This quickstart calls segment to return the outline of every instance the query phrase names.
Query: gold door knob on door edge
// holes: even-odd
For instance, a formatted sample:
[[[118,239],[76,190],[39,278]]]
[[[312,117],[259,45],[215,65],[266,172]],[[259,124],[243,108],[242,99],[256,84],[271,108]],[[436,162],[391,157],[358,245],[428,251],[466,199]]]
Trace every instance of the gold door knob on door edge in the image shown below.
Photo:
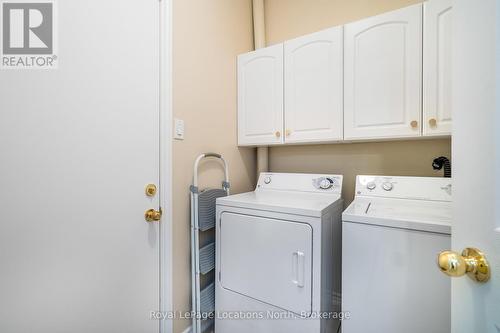
[[[437,120],[434,118],[430,118],[429,121],[429,125],[432,127],[436,127],[437,125]]]
[[[411,121],[410,126],[413,128],[417,128],[418,126],[418,121],[414,120],[415,121]]]
[[[275,135],[278,139],[281,135],[280,131],[276,131],[275,134]]]
[[[287,129],[285,132],[286,136],[290,136],[292,132],[290,129]]]
[[[145,220],[148,222],[152,222],[159,221],[161,220],[162,212],[161,207],[160,210],[150,209],[145,212]]]
[[[490,266],[484,255],[480,250],[473,248],[465,248],[461,255],[452,251],[443,251],[438,255],[437,264],[441,271],[445,274],[452,277],[460,277],[466,274],[472,279],[478,282],[485,283],[490,279]]]

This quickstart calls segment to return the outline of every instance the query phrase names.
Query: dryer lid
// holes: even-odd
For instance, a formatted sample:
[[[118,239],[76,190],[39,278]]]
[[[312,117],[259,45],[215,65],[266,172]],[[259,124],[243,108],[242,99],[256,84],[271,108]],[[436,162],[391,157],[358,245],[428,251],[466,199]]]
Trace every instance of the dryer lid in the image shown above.
[[[321,217],[327,211],[329,207],[336,204],[342,198],[337,194],[328,194],[308,193],[289,191],[266,190],[264,191],[257,191],[223,197],[217,199],[217,205],[269,211],[297,215],[316,217]]]
[[[321,217],[329,207],[335,204],[341,199],[341,195],[343,176],[339,175],[317,174],[289,173],[261,173],[255,191],[217,199],[217,204],[227,206],[270,211],[298,215],[317,217]]]

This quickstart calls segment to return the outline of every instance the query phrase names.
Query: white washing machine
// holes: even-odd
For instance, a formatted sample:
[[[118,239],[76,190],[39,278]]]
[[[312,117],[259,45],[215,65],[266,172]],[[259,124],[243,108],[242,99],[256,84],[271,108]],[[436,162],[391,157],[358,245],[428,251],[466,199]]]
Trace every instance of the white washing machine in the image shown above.
[[[343,214],[342,299],[342,311],[350,313],[350,319],[342,322],[342,333],[380,332],[389,333],[420,333],[424,332],[443,333],[450,333],[450,279],[440,272],[436,264],[437,255],[442,251],[450,248],[451,220],[451,179],[446,178],[358,176],[356,184],[356,198]]]
[[[337,329],[338,323],[333,312],[340,309],[341,273],[341,213],[343,209],[343,202],[341,198],[342,176],[336,175],[261,173],[256,191],[217,199],[216,281],[216,310],[215,333],[305,333],[330,333]]]

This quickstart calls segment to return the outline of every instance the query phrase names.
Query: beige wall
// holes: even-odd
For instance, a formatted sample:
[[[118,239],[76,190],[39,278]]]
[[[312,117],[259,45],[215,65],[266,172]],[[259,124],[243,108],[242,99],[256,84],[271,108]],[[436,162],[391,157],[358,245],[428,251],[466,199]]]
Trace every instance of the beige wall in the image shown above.
[[[360,174],[415,176],[442,176],[442,172],[434,172],[431,165],[433,158],[443,155],[451,157],[450,139],[435,140],[402,141],[369,143],[359,143],[335,145],[293,146],[272,149],[270,161],[271,171],[278,172],[332,173],[344,175],[343,197],[348,205],[354,196],[355,175]]]
[[[267,41],[267,45],[274,44],[289,39],[337,25],[341,25],[353,21],[410,5],[422,2],[421,0],[265,0],[266,35]]]
[[[213,151],[221,153],[227,158],[230,166],[230,175],[233,192],[249,191],[253,188],[255,180],[255,149],[237,149],[236,124],[236,55],[251,50],[253,46],[251,0],[173,0],[173,99],[174,117],[185,120],[186,132],[184,141],[174,141],[173,150],[173,177],[174,181],[173,224],[174,272],[173,291],[174,309],[178,311],[190,311],[190,260],[189,195],[188,188],[192,181],[192,168],[195,158],[202,152]],[[204,185],[219,187],[222,175],[219,166],[215,163],[205,163],[202,168],[200,179]],[[182,332],[190,323],[184,320],[174,322],[174,332]]]
[[[338,173],[344,175],[344,187],[343,191],[347,204],[351,201],[354,193],[355,175],[360,174],[434,176],[442,175],[432,170],[431,166],[432,158],[443,155],[451,157],[451,141],[449,139],[431,140],[349,144],[279,147],[270,148],[270,169],[274,172],[301,172]],[[367,17],[421,2],[420,0],[265,0],[266,18],[266,36],[268,45],[337,25],[343,24]]]

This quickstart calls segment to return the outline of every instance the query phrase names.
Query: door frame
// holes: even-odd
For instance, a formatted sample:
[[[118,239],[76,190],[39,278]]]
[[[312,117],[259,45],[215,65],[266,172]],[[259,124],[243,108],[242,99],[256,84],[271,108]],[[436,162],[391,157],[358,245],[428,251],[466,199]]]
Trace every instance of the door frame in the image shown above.
[[[159,284],[159,299],[160,311],[165,313],[173,311],[172,290],[173,267],[172,262],[173,258],[172,237],[172,125],[172,64],[172,4],[173,0],[159,0],[160,18],[160,54],[159,101],[160,108],[159,112],[160,166],[159,177],[160,199],[160,205],[163,209],[163,215],[159,225],[159,249],[160,253],[159,260],[160,269]],[[172,320],[161,320],[159,323],[159,333],[173,333],[173,324]]]

